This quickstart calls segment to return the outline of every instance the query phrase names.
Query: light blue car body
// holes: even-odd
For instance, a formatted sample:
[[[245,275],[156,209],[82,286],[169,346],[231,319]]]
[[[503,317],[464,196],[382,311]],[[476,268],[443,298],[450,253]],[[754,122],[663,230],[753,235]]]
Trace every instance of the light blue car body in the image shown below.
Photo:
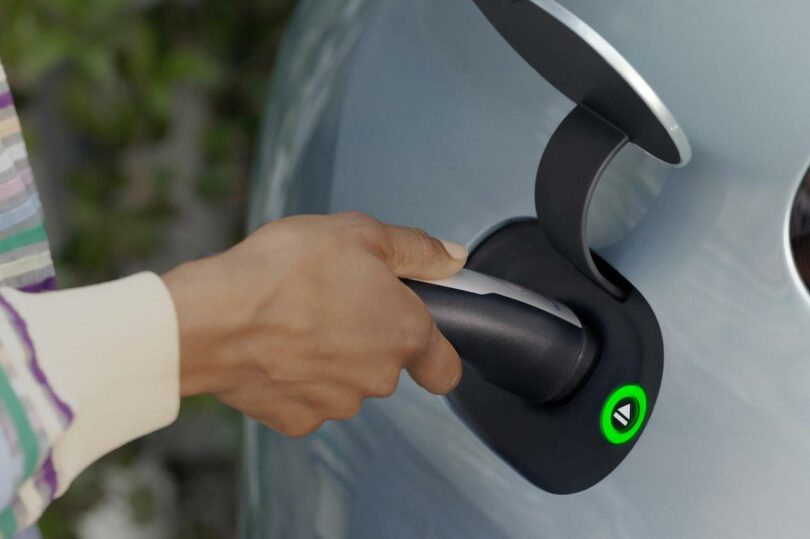
[[[694,150],[690,164],[676,170],[629,145],[612,164],[594,198],[589,232],[592,245],[646,297],[661,324],[665,350],[664,373],[658,402],[642,437],[624,462],[604,481],[581,493],[559,497],[540,490],[518,475],[462,422],[445,399],[427,395],[404,374],[395,397],[367,402],[358,418],[330,423],[306,439],[287,439],[250,421],[246,426],[242,534],[244,538],[396,539],[400,538],[807,537],[810,518],[810,304],[792,260],[787,231],[793,196],[807,169],[810,150],[810,57],[806,52],[810,4],[800,0],[769,2],[754,1],[560,0],[614,46],[647,81],[679,121]],[[547,83],[511,49],[470,0],[304,0],[289,29],[273,86],[252,203],[250,227],[291,214],[362,210],[391,223],[419,226],[436,235],[473,246],[491,231],[516,218],[535,216],[532,184],[546,141],[574,105]]]

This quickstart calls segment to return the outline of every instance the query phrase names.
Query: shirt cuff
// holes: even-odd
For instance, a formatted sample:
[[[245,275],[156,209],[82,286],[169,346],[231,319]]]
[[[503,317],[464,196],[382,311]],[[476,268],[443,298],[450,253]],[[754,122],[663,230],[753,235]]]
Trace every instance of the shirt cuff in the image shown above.
[[[29,294],[4,289],[2,295],[25,322],[42,369],[58,394],[67,400],[75,415],[73,422],[53,448],[53,461],[59,481],[57,494],[61,494],[81,471],[105,454],[132,440],[170,424],[177,416],[179,408],[179,348],[177,319],[172,299],[162,280],[154,273],[141,273],[134,276],[104,284],[42,294]]]

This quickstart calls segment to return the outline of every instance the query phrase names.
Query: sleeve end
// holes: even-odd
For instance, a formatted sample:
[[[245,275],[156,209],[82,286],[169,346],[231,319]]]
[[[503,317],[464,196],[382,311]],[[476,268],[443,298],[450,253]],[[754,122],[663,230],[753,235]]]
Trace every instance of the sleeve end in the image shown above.
[[[61,494],[78,474],[98,458],[132,440],[166,426],[176,419],[179,408],[179,349],[177,319],[171,297],[162,280],[153,273],[142,273],[127,278],[99,285],[37,295],[5,290],[2,295],[25,322],[42,369],[58,393],[68,400],[75,415],[71,424],[53,448],[53,459]]]

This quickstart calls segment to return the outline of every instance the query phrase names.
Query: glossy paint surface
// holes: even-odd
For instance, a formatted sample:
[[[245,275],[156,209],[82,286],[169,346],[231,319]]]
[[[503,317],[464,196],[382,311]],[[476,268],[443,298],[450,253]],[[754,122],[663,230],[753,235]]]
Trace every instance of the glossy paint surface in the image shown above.
[[[810,58],[803,51],[810,5],[799,0],[764,4],[753,0],[698,2],[564,0],[562,4],[601,34],[647,81],[679,121],[692,145],[693,159],[685,168],[672,169],[629,147],[613,163],[595,196],[590,223],[591,243],[643,293],[661,322],[666,355],[661,393],[646,430],[631,454],[608,479],[584,493],[561,497],[544,493],[524,481],[468,430],[443,399],[427,396],[404,375],[394,398],[369,402],[354,421],[329,424],[309,438],[290,441],[252,423],[247,424],[243,536],[252,538],[571,537],[804,537],[810,522],[810,304],[791,262],[786,225],[793,195],[807,167],[810,150]],[[469,0],[329,0],[303,3],[290,32],[273,94],[253,203],[252,226],[291,213],[359,209],[391,222],[423,227],[434,234],[473,245],[488,231],[516,217],[533,215],[533,177],[545,143],[571,106],[512,51]]]

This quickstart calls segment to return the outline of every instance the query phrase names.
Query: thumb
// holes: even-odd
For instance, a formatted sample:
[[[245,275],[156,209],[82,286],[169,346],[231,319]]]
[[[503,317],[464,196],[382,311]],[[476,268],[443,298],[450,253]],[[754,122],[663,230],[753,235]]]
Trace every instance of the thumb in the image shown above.
[[[398,277],[429,280],[443,279],[452,276],[462,269],[467,259],[468,253],[466,248],[461,244],[454,242],[439,240],[416,228],[412,228],[384,225],[386,229],[386,244],[383,248],[385,262]]]

